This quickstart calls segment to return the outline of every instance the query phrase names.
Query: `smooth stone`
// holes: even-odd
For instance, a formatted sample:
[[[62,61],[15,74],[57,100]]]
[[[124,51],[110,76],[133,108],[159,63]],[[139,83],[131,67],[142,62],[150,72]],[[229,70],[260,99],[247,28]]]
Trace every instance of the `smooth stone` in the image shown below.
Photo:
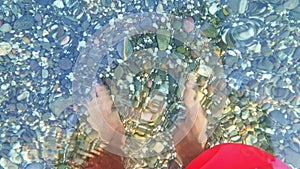
[[[48,70],[44,69],[42,71],[42,78],[44,79],[48,78],[49,74]]]
[[[64,37],[60,43],[60,45],[63,45],[61,46],[68,44],[70,40],[70,36],[66,35],[68,36]]]
[[[286,163],[290,163],[295,166],[300,166],[300,159],[299,161],[300,157],[300,152],[293,151],[293,150],[289,148],[285,148],[284,151],[285,153]]]
[[[150,30],[151,29],[153,25],[152,24],[152,20],[148,17],[145,18],[141,21],[140,25],[143,30]]]
[[[156,12],[159,13],[164,13],[164,9],[162,4],[160,3],[159,3],[156,8]]]
[[[290,93],[290,92],[288,88],[274,87],[273,86],[272,91],[273,95],[275,98],[286,99],[286,98]]]
[[[20,102],[16,104],[17,109],[23,111],[27,109],[28,108],[27,104],[25,104]]]
[[[264,71],[272,71],[274,67],[274,64],[270,61],[267,59],[263,59],[257,63],[257,68]]]
[[[8,52],[9,54],[12,49],[11,45],[9,44],[11,43],[5,42],[1,42],[0,45],[0,56],[4,56],[8,54]]]
[[[286,118],[285,120],[284,114],[283,116],[283,112],[282,114],[279,110],[274,110],[270,112],[270,114],[272,118],[273,119],[277,122],[278,122],[283,125],[286,125],[288,122]]]
[[[228,4],[229,7],[232,12],[232,14],[236,14],[238,12],[239,8],[239,0],[228,0],[227,4]]]
[[[172,22],[172,26],[175,30],[179,30],[182,26],[182,22],[176,19],[177,20],[174,20],[173,24]]]
[[[14,24],[14,29],[18,30],[22,30],[31,29],[34,24],[34,17],[31,15],[25,15],[15,21]]]
[[[120,57],[125,60],[129,58],[133,53],[133,48],[131,43],[126,37],[125,39],[118,43],[117,47],[117,51]]]
[[[117,66],[119,67],[116,67],[114,73],[114,77],[117,79],[121,79],[124,73],[124,71],[122,67],[121,66]]]
[[[238,12],[241,14],[244,14],[247,8],[248,0],[240,0]]]
[[[206,22],[201,26],[201,31],[202,31],[201,33],[205,36],[209,38],[213,38],[217,37],[218,33],[216,28],[211,25],[210,23]]]
[[[6,23],[4,24],[0,27],[0,31],[4,33],[9,32],[10,32],[12,28],[10,24]]]
[[[171,39],[170,36],[170,32],[164,29],[159,29],[158,31],[157,29],[156,37],[158,45],[158,48],[161,50],[166,50],[168,47]]]
[[[34,71],[38,69],[40,67],[38,61],[34,60],[30,60],[29,66],[30,64],[30,69]]]
[[[64,4],[62,0],[58,0],[54,1],[53,5],[56,7],[61,9],[64,8]]]
[[[22,92],[19,96],[18,94],[17,99],[19,101],[21,101],[27,98],[28,96],[29,98],[30,93],[27,91]]]
[[[299,0],[289,0],[284,3],[284,8],[291,10],[295,8],[299,5]]]
[[[67,118],[68,125],[69,124],[73,126],[75,126],[76,125],[78,121],[78,117],[76,113],[71,113]]]
[[[34,162],[29,164],[24,168],[27,169],[44,169],[45,168],[45,164],[44,163]]]
[[[225,65],[229,67],[233,67],[233,65],[238,63],[238,57],[236,56],[226,55],[224,59],[225,63]]]
[[[41,5],[45,6],[49,4],[49,0],[37,0],[37,2],[40,6]]]
[[[59,67],[64,70],[67,70],[72,68],[73,64],[71,60],[67,58],[62,58],[59,62]]]
[[[72,97],[66,98],[61,97],[59,98],[53,102],[49,104],[49,107],[52,112],[58,117],[66,108],[73,104],[73,102],[74,102]]]
[[[186,32],[188,33],[194,30],[194,25],[195,27],[193,18],[189,17],[185,19],[181,22],[183,22],[182,25],[182,29]]]

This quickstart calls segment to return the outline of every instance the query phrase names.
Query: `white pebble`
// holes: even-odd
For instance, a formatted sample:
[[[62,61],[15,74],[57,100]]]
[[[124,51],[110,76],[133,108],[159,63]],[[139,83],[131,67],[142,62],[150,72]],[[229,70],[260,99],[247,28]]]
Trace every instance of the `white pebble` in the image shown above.
[[[64,4],[62,0],[57,0],[55,1],[54,1],[53,5],[56,6],[56,7],[61,9],[64,8]]]

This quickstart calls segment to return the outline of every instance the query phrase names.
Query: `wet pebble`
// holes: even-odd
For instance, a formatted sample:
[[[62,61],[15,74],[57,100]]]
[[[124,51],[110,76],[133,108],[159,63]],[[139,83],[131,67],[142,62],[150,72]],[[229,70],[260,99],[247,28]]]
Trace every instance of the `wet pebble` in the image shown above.
[[[272,91],[274,98],[283,100],[287,98],[287,97],[290,93],[290,92],[288,88],[274,87],[273,86]]]
[[[44,6],[48,5],[49,1],[50,0],[37,0],[37,2],[39,5],[43,5]]]
[[[9,44],[11,43],[5,42],[1,42],[0,45],[0,56],[4,56],[8,54],[12,49],[11,45]]]
[[[257,64],[257,68],[261,70],[268,71],[272,71],[273,67],[274,69],[274,64],[270,61],[267,59],[264,59],[260,60]]]
[[[272,118],[273,119],[277,122],[278,122],[282,125],[286,125],[287,124],[287,120],[285,118],[283,113],[280,113],[282,112],[278,110],[274,110],[270,112],[270,114]]]
[[[171,39],[170,38],[170,34],[167,30],[163,29],[159,29],[158,31],[157,29],[157,35],[156,35],[158,46],[159,49],[162,50],[166,50],[168,47]]]
[[[72,68],[73,64],[71,60],[67,58],[64,58],[60,59],[59,63],[59,67],[64,70],[67,70]]]
[[[299,0],[289,0],[285,2],[284,5],[285,8],[291,10],[295,8],[299,5]]]
[[[35,60],[30,60],[29,66],[30,64],[30,69],[34,71],[35,70],[36,70],[40,67],[38,62]]]
[[[25,91],[23,92],[19,95],[17,96],[17,100],[20,101],[21,101],[27,98],[28,96],[29,98],[29,93],[30,95],[29,91]]]
[[[214,38],[218,35],[218,31],[217,30],[214,26],[207,22],[205,22],[201,27],[202,33],[203,35],[210,38]]]
[[[61,97],[59,98],[53,102],[49,104],[49,107],[52,112],[57,116],[58,116],[69,106],[73,104],[73,98],[69,97],[71,98],[65,98]]]
[[[77,114],[73,113],[72,113],[67,117],[67,121],[69,125],[74,126],[76,125],[78,121],[78,117]]]
[[[22,30],[31,29],[34,24],[34,17],[31,15],[25,15],[23,16],[14,22],[14,29],[18,30]]]
[[[70,39],[70,36],[65,36],[67,37],[64,37],[60,43],[61,45],[65,45],[69,43]]]
[[[54,6],[61,9],[64,8],[64,4],[62,0],[55,0],[53,4]]]
[[[42,78],[44,79],[48,78],[49,74],[48,70],[44,69],[42,71]]]
[[[10,24],[6,23],[4,24],[0,27],[0,31],[4,33],[11,31],[12,28]]]
[[[295,166],[300,166],[300,159],[299,161],[300,157],[300,152],[296,152],[293,150],[289,148],[285,148],[284,150],[285,154],[286,162],[289,163],[293,164]]]
[[[189,33],[190,32],[194,30],[194,25],[195,27],[193,18],[189,17],[187,18],[182,21],[183,23],[182,24],[182,28],[184,31]]]
[[[130,41],[126,38],[125,39],[118,43],[117,47],[117,51],[120,57],[125,60],[131,56],[133,52],[133,47]]]
[[[45,168],[45,164],[44,163],[34,162],[29,164],[24,168],[27,169],[44,169]]]

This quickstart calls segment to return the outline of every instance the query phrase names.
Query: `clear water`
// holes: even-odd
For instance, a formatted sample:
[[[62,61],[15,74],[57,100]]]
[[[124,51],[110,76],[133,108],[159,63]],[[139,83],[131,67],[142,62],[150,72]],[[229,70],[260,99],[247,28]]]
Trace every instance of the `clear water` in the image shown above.
[[[219,90],[215,90],[212,105],[206,110],[219,116],[210,118],[210,146],[225,142],[237,142],[253,145],[272,153],[292,168],[300,168],[300,95],[300,72],[299,23],[300,9],[299,0],[277,0],[273,1],[259,0],[226,0],[188,1],[166,0],[162,1],[146,0],[124,0],[120,1],[108,0],[87,0],[83,1],[67,0],[5,0],[0,2],[0,136],[0,168],[66,168],[70,166],[70,161],[82,162],[84,152],[88,153],[97,143],[95,134],[86,122],[86,114],[80,103],[88,98],[93,82],[108,83],[104,77],[121,80],[129,87],[131,74],[135,75],[141,65],[166,63],[181,70],[184,74],[202,64],[206,65],[214,71],[212,86]],[[149,49],[164,59],[155,61],[143,58],[151,55],[144,50]],[[127,60],[134,62],[122,71],[119,65]],[[129,103],[125,99],[120,101],[119,108]],[[140,63],[129,58],[138,54]],[[156,26],[165,28],[157,31]],[[167,56],[176,52],[173,58]],[[216,103],[220,99],[222,104]],[[127,96],[126,91],[122,96]],[[194,58],[201,56],[198,60]],[[170,25],[166,24],[170,20]]]

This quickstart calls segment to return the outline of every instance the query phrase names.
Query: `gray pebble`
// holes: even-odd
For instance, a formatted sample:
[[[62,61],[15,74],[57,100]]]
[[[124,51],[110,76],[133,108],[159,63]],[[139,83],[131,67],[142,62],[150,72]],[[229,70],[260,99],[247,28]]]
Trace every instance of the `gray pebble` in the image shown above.
[[[30,93],[27,91],[22,92],[19,96],[18,94],[17,99],[19,101],[21,101],[25,99],[29,96]]]
[[[24,168],[27,169],[44,169],[45,167],[46,166],[42,163],[34,162],[29,164]]]
[[[273,119],[277,122],[278,122],[283,125],[286,125],[287,123],[287,118],[286,120],[283,113],[280,113],[282,112],[278,110],[274,110],[270,112],[270,114],[272,118]]]
[[[30,15],[25,15],[23,16],[17,20],[15,21],[14,25],[14,29],[19,30],[31,29],[34,24],[34,17]]]
[[[300,166],[300,159],[299,161],[300,157],[300,152],[296,152],[289,148],[285,148],[284,153],[285,151],[285,156],[287,164],[288,163],[290,163],[295,166]]]
[[[64,70],[67,70],[72,68],[73,64],[71,60],[67,58],[62,58],[59,62],[59,67]]]
[[[23,111],[27,109],[27,104],[25,104],[20,102],[16,104],[18,110],[22,110]]]
[[[299,5],[299,0],[289,0],[285,2],[284,5],[285,8],[291,10],[295,8]]]
[[[49,75],[48,70],[44,69],[42,71],[42,78],[44,79],[48,78]]]
[[[49,1],[50,0],[37,0],[37,3],[44,6],[48,5]]]
[[[49,107],[52,112],[57,116],[61,115],[59,114],[61,113],[69,106],[73,104],[73,99],[72,97],[68,98],[65,98],[61,97],[59,98],[55,101],[49,104]]]
[[[12,28],[10,24],[6,23],[4,24],[0,27],[0,31],[4,33],[11,31]]]
[[[277,87],[273,87],[272,90],[273,95],[275,98],[284,99],[290,94],[289,89],[285,88]]]
[[[261,70],[268,71],[272,71],[272,70],[274,67],[273,63],[267,59],[263,59],[257,63],[257,68]]]

